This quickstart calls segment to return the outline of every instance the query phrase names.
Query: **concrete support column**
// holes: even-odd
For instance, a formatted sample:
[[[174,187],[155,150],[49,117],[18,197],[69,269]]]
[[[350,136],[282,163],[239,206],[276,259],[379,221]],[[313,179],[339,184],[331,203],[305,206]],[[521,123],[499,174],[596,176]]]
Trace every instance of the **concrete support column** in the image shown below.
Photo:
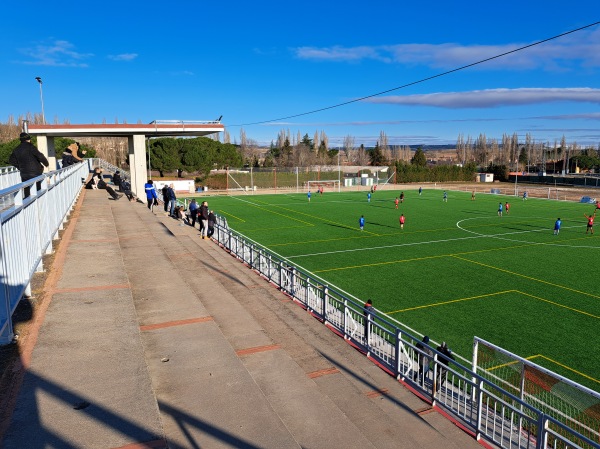
[[[41,153],[45,155],[49,162],[49,167],[45,168],[44,172],[53,171],[57,169],[56,157],[56,153],[54,143],[54,137],[50,137],[43,135],[37,135],[37,146]]]
[[[146,158],[145,135],[134,135],[128,138],[128,147],[130,167],[131,183],[132,191],[140,200],[145,201],[146,197],[144,186],[146,182]]]

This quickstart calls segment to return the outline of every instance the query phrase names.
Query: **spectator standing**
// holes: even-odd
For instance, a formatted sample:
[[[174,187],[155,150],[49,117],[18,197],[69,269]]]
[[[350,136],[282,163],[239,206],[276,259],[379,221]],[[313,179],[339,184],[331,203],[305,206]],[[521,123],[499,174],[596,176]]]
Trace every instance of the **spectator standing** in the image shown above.
[[[41,175],[43,173],[44,167],[48,167],[49,163],[47,159],[31,142],[31,136],[24,132],[20,134],[20,144],[13,150],[8,163],[19,169],[22,183],[23,182]],[[24,197],[28,197],[30,188],[26,188],[24,191]]]
[[[442,342],[442,343],[438,348],[437,346],[437,351],[441,354],[438,360],[440,361],[439,383],[436,387],[436,391],[445,383],[447,376],[447,368],[450,360],[454,360],[455,359],[452,353],[452,349],[449,349],[446,342]]]
[[[176,200],[177,202],[176,194],[174,188],[174,184],[171,183],[168,188],[167,193],[168,200],[169,202],[169,216],[174,217],[176,218],[175,214],[175,210]]]
[[[198,211],[199,207],[197,202],[196,199],[192,199],[190,203],[188,208],[190,215],[191,222],[191,226],[194,227],[197,219]]]
[[[210,238],[214,233],[214,227],[216,223],[216,217],[213,210],[212,209],[209,213],[208,218],[208,226],[207,237]]]
[[[208,205],[206,201],[204,201],[201,205],[198,213],[200,217],[200,230],[202,238],[203,239],[205,239],[207,235],[208,231],[208,222],[209,212]]]
[[[423,337],[422,341],[417,343],[416,346],[417,349],[423,352],[423,354],[417,351],[418,365],[419,366],[418,373],[414,373],[413,380],[417,382],[417,378],[422,386],[424,382],[424,378],[429,370],[429,357],[433,357],[433,352],[429,346],[429,338],[427,335]]]
[[[153,211],[153,206],[157,205],[158,203],[158,195],[156,191],[156,189],[153,184],[153,180],[148,180],[146,184],[145,185],[145,190],[147,198],[147,205],[149,210]]]
[[[164,205],[164,212],[166,212],[169,210],[168,207],[169,204],[168,193],[169,186],[166,184],[161,188]]]

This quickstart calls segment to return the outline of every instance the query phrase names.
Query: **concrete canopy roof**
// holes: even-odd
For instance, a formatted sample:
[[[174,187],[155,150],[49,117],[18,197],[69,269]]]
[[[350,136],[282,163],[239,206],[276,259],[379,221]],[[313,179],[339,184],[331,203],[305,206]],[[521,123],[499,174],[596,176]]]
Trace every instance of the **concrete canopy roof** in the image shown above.
[[[46,124],[30,124],[27,129],[27,132],[32,135],[43,135],[49,137],[90,137],[94,136],[103,137],[125,137],[135,135],[143,135],[151,137],[184,136],[191,136],[193,137],[204,136],[224,131],[224,125],[217,121],[209,122],[177,122],[173,121],[168,123],[155,122],[148,124]]]

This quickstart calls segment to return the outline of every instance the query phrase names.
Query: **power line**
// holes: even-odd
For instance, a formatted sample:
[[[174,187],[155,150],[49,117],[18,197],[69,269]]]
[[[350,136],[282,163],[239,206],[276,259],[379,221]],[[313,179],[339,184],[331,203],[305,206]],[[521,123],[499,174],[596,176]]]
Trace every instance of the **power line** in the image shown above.
[[[344,102],[329,106],[301,113],[273,119],[255,122],[236,125],[228,125],[232,127],[237,126],[248,126],[262,124],[281,120],[285,120],[298,117],[312,114],[336,108],[378,96],[418,84],[437,78],[456,72],[514,53],[536,46],[549,41],[557,39],[562,37],[600,24],[600,21],[592,23],[545,39],[487,58],[444,72],[383,91]]]

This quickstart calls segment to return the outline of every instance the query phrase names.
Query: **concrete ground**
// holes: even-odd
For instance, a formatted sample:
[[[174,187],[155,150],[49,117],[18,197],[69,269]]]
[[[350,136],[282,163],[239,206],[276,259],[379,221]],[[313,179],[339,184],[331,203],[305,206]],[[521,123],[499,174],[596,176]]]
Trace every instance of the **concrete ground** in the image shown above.
[[[184,448],[475,448],[482,447],[473,438],[404,387],[283,294],[209,240],[202,240],[197,229],[181,225],[157,209],[153,214],[143,204],[109,200],[104,190],[87,191],[82,193],[44,288],[51,297],[46,309],[38,313],[36,329],[22,355],[20,388],[16,384],[9,412],[11,418],[4,428],[0,446],[6,449],[71,448],[99,449]]]

